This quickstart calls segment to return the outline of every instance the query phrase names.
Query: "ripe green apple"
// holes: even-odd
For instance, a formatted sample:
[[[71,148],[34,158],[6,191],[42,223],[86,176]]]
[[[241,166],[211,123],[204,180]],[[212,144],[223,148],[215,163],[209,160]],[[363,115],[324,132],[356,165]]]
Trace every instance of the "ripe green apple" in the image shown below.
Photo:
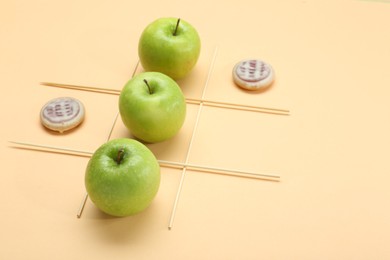
[[[88,194],[93,203],[101,210],[109,215],[121,217],[133,215],[142,211],[148,207],[151,203],[158,191],[160,183],[160,167],[153,153],[143,144],[133,139],[123,138],[118,139],[114,139],[100,146],[94,153],[88,163],[85,174],[85,186]]]
[[[164,74],[157,72],[144,72],[135,76],[129,80],[122,90],[119,99],[119,110],[123,123],[127,128],[136,138],[149,143],[154,143],[163,141],[169,139],[178,133],[184,122],[186,114],[186,103],[185,98],[178,84],[172,79]]]
[[[201,45],[200,38],[195,28],[186,21],[174,18],[160,18],[148,25],[143,31],[139,40],[138,51],[140,61],[145,71],[154,71],[161,72],[176,80],[184,77],[190,72],[197,62],[200,53]]]

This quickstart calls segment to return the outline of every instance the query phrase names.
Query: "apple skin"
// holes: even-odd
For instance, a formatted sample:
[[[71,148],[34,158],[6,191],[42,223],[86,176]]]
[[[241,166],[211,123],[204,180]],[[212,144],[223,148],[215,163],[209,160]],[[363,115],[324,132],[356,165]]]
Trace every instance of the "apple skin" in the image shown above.
[[[199,57],[201,46],[200,38],[195,28],[190,24],[184,20],[180,20],[176,36],[174,33],[178,19],[176,18],[159,18],[147,26],[142,33],[139,40],[138,53],[141,63],[145,71],[155,71],[163,73],[176,80],[185,77],[194,67]]]
[[[135,76],[129,80],[122,90],[119,99],[119,110],[123,123],[132,134],[137,138],[145,142],[150,143],[161,142],[171,138],[177,134],[183,125],[186,115],[186,103],[185,98],[178,84],[171,78],[159,72],[144,72]],[[144,80],[147,80],[153,94],[151,94]]]
[[[158,191],[160,183],[160,168],[157,160],[152,152],[143,144],[133,139],[123,138],[118,139],[114,139],[100,146],[94,153],[88,163],[85,174],[85,186],[88,194],[92,202],[102,211],[112,216],[121,217],[133,215],[145,210],[152,202]],[[123,148],[122,158],[118,164],[118,153]]]

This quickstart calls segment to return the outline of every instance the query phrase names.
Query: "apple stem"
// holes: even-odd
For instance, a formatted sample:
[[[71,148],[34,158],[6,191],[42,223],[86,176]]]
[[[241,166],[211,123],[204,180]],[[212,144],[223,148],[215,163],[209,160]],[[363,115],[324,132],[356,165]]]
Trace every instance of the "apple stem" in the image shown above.
[[[177,35],[177,31],[179,26],[180,20],[180,18],[178,18],[176,25],[175,30],[173,34],[173,36],[176,36]]]
[[[147,86],[150,94],[152,94],[153,93],[149,84],[148,85],[148,81],[145,79],[143,80],[144,82]]]
[[[125,152],[124,153],[124,148],[120,148],[122,149],[119,149],[117,156],[116,161],[118,165],[122,162]]]

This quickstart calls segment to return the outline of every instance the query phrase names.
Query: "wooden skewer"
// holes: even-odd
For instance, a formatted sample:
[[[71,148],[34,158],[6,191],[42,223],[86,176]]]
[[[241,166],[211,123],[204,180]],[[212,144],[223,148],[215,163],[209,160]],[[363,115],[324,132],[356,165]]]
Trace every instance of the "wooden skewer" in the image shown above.
[[[42,82],[39,84],[46,86],[61,88],[86,91],[101,93],[106,94],[119,95],[121,91],[120,90],[105,88],[92,87],[88,86],[73,85],[69,84],[65,84],[49,82]]]
[[[290,111],[285,109],[271,108],[256,106],[249,105],[245,105],[234,103],[224,102],[208,100],[204,99],[186,98],[186,102],[190,104],[202,104],[206,106],[214,107],[231,109],[247,111],[253,112],[268,113],[280,115],[289,115]],[[121,90],[112,89],[106,88],[101,88],[85,86],[66,84],[57,83],[49,82],[42,82],[39,84],[46,86],[78,90],[93,92],[107,94],[116,95],[120,94]]]
[[[81,203],[77,214],[77,218],[81,218],[82,214],[84,209],[89,196],[87,192],[85,192],[85,194]],[[107,143],[110,139],[112,134],[117,120],[119,115],[119,112],[118,112],[115,117],[112,124],[110,131],[107,138]],[[89,153],[89,156],[92,156],[92,153]]]
[[[78,218],[81,218],[82,214],[89,196],[87,192],[86,192],[79,208],[77,215]],[[114,130],[115,125],[119,115],[119,113],[118,111],[114,119],[110,130],[106,141],[108,142],[110,139]],[[139,64],[139,61],[138,61],[133,71],[132,78],[136,72],[137,69]],[[119,94],[114,90],[112,93],[108,92],[112,90],[110,89],[103,89],[109,94]],[[93,88],[93,90],[99,90],[101,89]]]
[[[184,163],[162,160],[158,160],[161,167],[175,168],[178,169],[186,168],[189,170],[210,173],[226,175],[256,179],[274,181],[280,181],[280,176],[276,175],[264,174],[222,168],[204,166],[193,164]],[[37,144],[23,142],[11,141],[8,142],[14,145],[18,148],[37,151],[53,153],[59,153],[69,155],[79,156],[86,157],[91,157],[93,154],[93,152],[71,149],[54,146],[41,145]]]
[[[45,86],[61,88],[69,89],[86,91],[93,92],[108,94],[119,95],[121,91],[121,90],[112,89],[108,88],[102,88],[86,86],[75,85],[69,84],[65,84],[49,82],[41,82],[40,84]],[[132,74],[133,78],[139,66],[139,60],[138,60],[134,68]]]
[[[289,110],[271,108],[261,107],[256,106],[244,105],[237,104],[225,102],[219,102],[207,100],[192,100],[189,102],[198,103],[202,103],[206,106],[213,107],[238,110],[253,112],[266,113],[270,114],[283,115],[289,115]],[[187,98],[187,102],[189,101]]]
[[[85,193],[84,197],[80,206],[79,210],[77,214],[77,218],[81,218],[83,211],[85,207],[85,205],[87,201],[89,196],[88,193]]]
[[[235,103],[223,102],[217,101],[219,102],[207,100],[203,100],[203,101],[205,104],[206,105],[214,104],[215,105],[226,106],[238,108],[242,108],[255,109],[252,111],[259,110],[259,112],[266,111],[266,110],[271,111],[278,112],[284,114],[289,114],[289,110],[284,109],[270,108],[257,106],[247,105],[243,105]]]
[[[170,230],[172,229],[176,213],[177,208],[179,201],[182,189],[187,172],[187,166],[186,166],[182,168],[182,172],[180,181],[176,195],[168,227],[169,231]],[[189,158],[193,143],[196,133],[197,130],[200,117],[203,107],[204,103],[200,102],[196,120],[195,123],[190,142],[187,152],[185,162],[185,164],[188,164]],[[216,57],[218,52],[218,48],[216,46],[214,53],[209,70],[208,72],[206,81],[204,86],[203,89],[201,97],[203,101],[205,95],[209,80],[213,70]]]
[[[280,181],[280,176],[275,175],[263,174],[245,171],[222,168],[212,167],[186,163],[178,163],[176,162],[159,160],[159,162],[161,166],[177,168],[187,168],[187,170],[192,170],[192,171],[212,173],[216,174],[227,175],[231,176],[252,178],[273,181]]]
[[[68,155],[80,156],[83,157],[91,157],[92,153],[88,151],[77,150],[65,148],[54,146],[49,146],[30,143],[14,141],[10,141],[8,142],[12,144],[16,146],[15,147],[28,150],[41,151],[41,152],[58,153]]]

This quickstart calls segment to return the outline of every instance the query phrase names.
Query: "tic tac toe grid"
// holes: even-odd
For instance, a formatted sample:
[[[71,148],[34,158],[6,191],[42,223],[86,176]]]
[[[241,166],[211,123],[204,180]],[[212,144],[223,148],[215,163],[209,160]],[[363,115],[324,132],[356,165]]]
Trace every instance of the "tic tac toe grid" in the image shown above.
[[[198,73],[197,78],[189,87],[185,80],[178,81],[187,99],[187,114],[186,121],[178,135],[170,140],[160,143],[146,145],[153,151],[160,163],[162,175],[164,179],[164,171],[168,168],[174,168],[180,172],[180,178],[176,184],[176,193],[172,200],[170,218],[166,220],[169,230],[174,226],[174,222],[180,203],[181,194],[186,186],[186,176],[195,172],[200,172],[204,174],[218,174],[222,178],[242,178],[261,179],[251,181],[271,181],[278,182],[281,174],[272,169],[260,169],[252,166],[261,164],[261,160],[252,160],[248,167],[226,166],[227,162],[213,162],[213,156],[197,148],[198,142],[214,140],[219,140],[215,146],[231,150],[232,158],[236,158],[236,163],[245,156],[245,149],[235,147],[242,134],[252,136],[255,141],[259,134],[251,132],[250,126],[253,122],[247,120],[258,120],[258,117],[264,117],[258,122],[265,124],[271,120],[274,127],[283,127],[285,116],[289,115],[289,111],[280,108],[279,104],[263,106],[259,104],[246,104],[233,100],[224,101],[219,98],[208,98],[208,93],[216,94],[220,90],[219,96],[223,97],[224,89],[209,83],[214,75],[214,67],[220,53],[220,46],[215,46],[204,54],[203,63],[208,66]],[[70,145],[52,146],[46,143],[26,142],[33,150],[43,149],[50,152],[90,157],[94,150],[74,148]],[[41,83],[46,86],[73,89],[68,93],[76,98],[80,90],[90,95],[92,91],[99,93],[93,95],[107,95],[118,96],[121,89],[107,89],[58,83]],[[228,140],[222,144],[218,138],[221,134],[216,131],[205,132],[201,124],[220,124],[240,124],[242,132],[230,137],[234,141]],[[118,111],[108,123],[106,141],[116,138],[132,136],[122,123]],[[80,200],[79,208],[75,205],[75,212],[79,218],[84,214],[88,214],[88,195],[86,194]],[[251,93],[240,90],[233,83],[230,74],[223,76],[231,83],[224,86],[240,92],[242,94],[250,96],[252,100],[264,93]],[[88,116],[93,113],[97,113],[101,111],[90,111],[86,105],[86,120],[81,127],[88,124]],[[134,66],[133,75],[137,74],[143,71],[138,61]],[[259,147],[255,149],[251,148],[251,152],[258,152],[260,156],[265,157],[263,148]],[[228,121],[232,113],[239,116],[242,120]],[[198,160],[191,160],[196,148]],[[71,134],[77,134],[77,127]],[[23,144],[15,141],[16,146]],[[279,129],[274,129],[276,133],[280,133]],[[251,146],[251,142],[244,145]],[[82,174],[84,169],[79,169]],[[275,145],[279,144],[275,139]],[[209,150],[214,150],[211,146]],[[202,158],[203,153],[206,157]]]

